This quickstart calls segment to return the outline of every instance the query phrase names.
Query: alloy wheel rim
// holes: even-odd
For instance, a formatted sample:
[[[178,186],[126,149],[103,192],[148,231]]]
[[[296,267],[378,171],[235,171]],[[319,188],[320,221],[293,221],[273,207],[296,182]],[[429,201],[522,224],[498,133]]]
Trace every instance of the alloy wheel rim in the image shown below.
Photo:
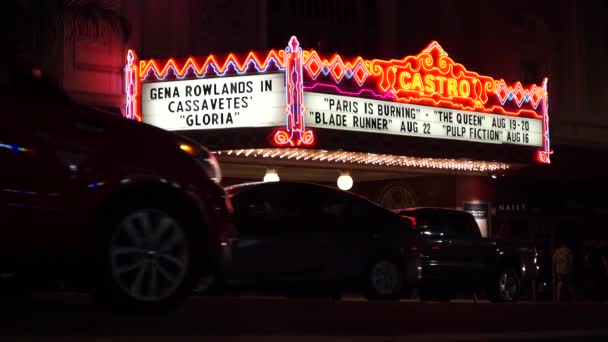
[[[393,262],[385,261],[380,261],[372,267],[371,277],[372,285],[375,290],[378,294],[385,295],[390,295],[394,294],[399,283],[399,272]]]
[[[122,291],[131,297],[139,301],[150,302],[162,300],[172,295],[175,291],[184,281],[189,263],[188,245],[184,230],[178,222],[164,212],[152,209],[145,209],[133,213],[127,216],[119,223],[111,240],[109,251],[111,275]]]

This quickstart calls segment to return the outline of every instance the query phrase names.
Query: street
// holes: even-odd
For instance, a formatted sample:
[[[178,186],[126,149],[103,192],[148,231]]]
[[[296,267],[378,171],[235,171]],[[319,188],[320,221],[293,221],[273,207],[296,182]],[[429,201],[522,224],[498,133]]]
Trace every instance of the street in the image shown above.
[[[137,341],[136,336],[157,336],[152,341],[181,341],[216,340],[225,341],[242,340],[243,336],[255,341],[311,340],[322,341],[386,341],[419,340],[439,341],[450,340],[531,340],[576,337],[586,340],[602,340],[608,336],[606,321],[608,305],[596,303],[538,303],[494,304],[483,301],[475,303],[471,300],[459,300],[449,303],[422,303],[415,301],[387,302],[369,302],[356,297],[347,297],[341,301],[307,299],[291,300],[275,297],[191,297],[180,310],[167,315],[141,316],[111,313],[94,303],[90,297],[77,294],[47,294],[36,296],[29,308],[13,311],[2,310],[1,336],[10,336],[11,341],[43,340],[42,336],[63,336],[65,341],[108,341],[108,336],[129,336],[129,338],[110,338],[111,341]]]

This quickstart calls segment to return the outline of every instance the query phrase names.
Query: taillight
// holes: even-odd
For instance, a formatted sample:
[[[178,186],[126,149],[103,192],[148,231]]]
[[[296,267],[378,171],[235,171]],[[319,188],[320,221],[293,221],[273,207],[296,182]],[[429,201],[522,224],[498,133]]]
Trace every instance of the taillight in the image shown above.
[[[416,218],[413,217],[409,217],[411,221],[413,227],[416,227],[417,223]]]
[[[415,218],[413,217],[404,215],[400,215],[400,217],[410,223],[415,230],[415,228],[417,223]]]
[[[232,214],[234,211],[233,204],[232,206],[231,200],[229,196],[225,196],[224,201],[225,199],[225,205],[228,212],[228,213]]]

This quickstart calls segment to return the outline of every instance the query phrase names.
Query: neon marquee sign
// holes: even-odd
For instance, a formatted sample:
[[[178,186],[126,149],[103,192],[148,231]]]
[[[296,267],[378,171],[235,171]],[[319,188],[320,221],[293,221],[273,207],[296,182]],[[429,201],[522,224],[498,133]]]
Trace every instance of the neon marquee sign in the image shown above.
[[[125,69],[126,101],[125,117],[142,121],[141,83],[198,79],[212,79],[218,77],[284,73],[285,97],[285,126],[274,130],[273,143],[278,146],[312,146],[318,138],[307,125],[305,102],[306,92],[339,95],[411,105],[435,107],[475,113],[498,115],[509,119],[538,121],[542,138],[538,145],[537,162],[550,163],[550,150],[547,79],[542,80],[541,85],[524,85],[519,82],[511,83],[467,70],[463,65],[453,61],[437,42],[433,42],[418,55],[388,60],[356,58],[344,58],[337,54],[325,59],[313,50],[303,50],[294,36],[284,50],[269,50],[264,53],[251,52],[243,57],[232,54],[221,57],[213,55],[201,58],[193,57],[182,59],[171,58],[166,60],[138,60],[135,52],[129,50]]]
[[[286,110],[287,114],[287,122],[285,130],[277,130],[274,136],[274,143],[279,146],[291,146],[298,145],[311,146],[314,142],[314,136],[312,130],[306,130],[305,125],[303,97],[302,50],[297,39],[294,35],[290,40],[285,52],[284,62],[285,68],[287,104]]]

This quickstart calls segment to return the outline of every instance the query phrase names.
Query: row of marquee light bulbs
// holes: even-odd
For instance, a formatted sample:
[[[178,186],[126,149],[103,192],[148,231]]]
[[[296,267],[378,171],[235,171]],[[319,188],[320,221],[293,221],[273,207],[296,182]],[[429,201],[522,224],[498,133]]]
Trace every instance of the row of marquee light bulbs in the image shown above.
[[[342,171],[337,179],[337,185],[339,189],[346,191],[351,189],[353,185],[353,180],[349,172]],[[278,182],[280,179],[279,175],[276,169],[267,169],[265,175],[263,179],[264,182]]]

